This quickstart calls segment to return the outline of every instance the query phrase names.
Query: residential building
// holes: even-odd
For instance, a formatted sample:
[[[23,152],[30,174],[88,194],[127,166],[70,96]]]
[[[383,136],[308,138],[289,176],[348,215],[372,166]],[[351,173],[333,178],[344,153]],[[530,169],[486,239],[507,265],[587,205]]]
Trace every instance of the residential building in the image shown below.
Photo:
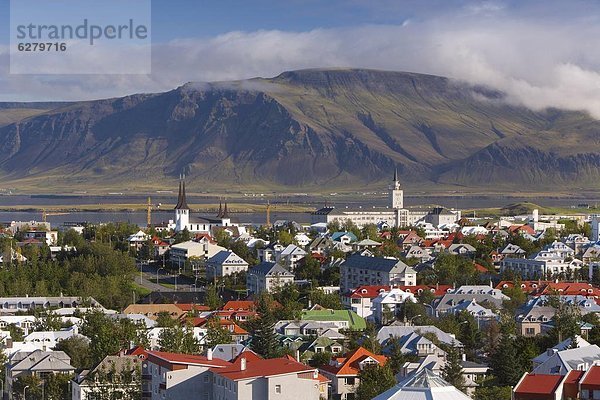
[[[498,308],[502,306],[502,302],[511,298],[503,294],[501,290],[484,285],[464,285],[459,288],[451,292],[446,294],[440,299],[434,302],[435,306],[436,315],[446,313],[459,303],[466,300],[474,300],[479,304],[483,304],[487,302],[492,305]]]
[[[278,263],[288,270],[293,272],[297,266],[299,261],[305,257],[308,253],[301,248],[293,244],[289,244],[291,245],[286,246],[282,251],[277,254],[276,258],[276,262]]]
[[[320,310],[303,310],[300,317],[302,321],[329,322],[333,324],[339,329],[362,330],[366,328],[366,321],[351,310],[336,310],[322,309]]]
[[[43,297],[32,297],[27,296],[23,297],[0,297],[0,311],[5,312],[15,312],[28,311],[36,309],[50,309],[68,307],[77,307],[85,304],[95,308],[95,307],[104,308],[96,300],[90,297],[86,298],[71,296]]]
[[[172,245],[169,252],[170,256],[170,261],[175,264],[184,265],[186,261],[192,258],[203,259],[209,259],[221,251],[228,251],[225,248],[209,242],[198,242],[190,240],[188,241]]]
[[[141,365],[146,356],[120,354],[115,356],[110,355],[105,357],[100,363],[91,370],[84,370],[75,377],[72,381],[72,400],[93,400],[107,397],[110,398],[139,398],[139,393],[141,393]]]
[[[340,266],[340,286],[343,291],[366,285],[395,285],[416,286],[416,271],[412,268],[401,261],[396,259],[364,256],[359,254],[353,254],[344,261]]]
[[[167,313],[173,320],[178,320],[187,313],[175,304],[130,304],[123,310],[123,314],[127,315],[131,314],[135,314],[142,315],[152,320],[156,320],[161,313]]]
[[[231,363],[212,356],[212,351],[208,350],[207,356],[181,354],[155,351],[148,352],[148,356],[142,365],[142,400],[189,399],[213,400],[213,374],[209,369],[218,369],[228,367]]]
[[[562,242],[555,241],[529,259],[515,258],[504,258],[501,263],[501,272],[508,271],[512,271],[520,276],[524,279],[547,278],[560,275],[569,277],[583,266],[583,262],[581,260],[574,258],[574,250]]]
[[[214,399],[231,400],[295,400],[299,398],[311,400],[318,400],[322,398],[327,398],[327,379],[319,374],[318,370],[301,363],[289,357],[269,359],[262,359],[251,352],[245,350],[234,361],[231,365],[224,368],[217,368],[211,369],[213,376],[213,389],[212,394]]]
[[[573,370],[588,370],[600,357],[600,348],[596,345],[591,345],[582,348],[566,349],[567,350],[558,351],[543,362],[535,367],[532,372],[538,374],[555,374],[564,375]]]
[[[278,287],[293,283],[294,281],[294,274],[293,274],[278,264],[271,262],[263,262],[247,271],[247,288],[249,293],[257,294],[263,291],[269,292]]]
[[[354,398],[356,390],[360,382],[359,373],[366,367],[373,365],[385,365],[387,361],[387,357],[380,355],[376,355],[360,346],[359,348],[343,357],[336,357],[331,360],[330,364],[319,367],[320,372],[331,381],[331,398],[337,400],[349,400]]]
[[[381,292],[377,297],[373,299],[373,317],[376,323],[380,324],[384,324],[395,318],[399,313],[404,305],[405,302],[417,303],[417,300],[413,294],[396,288],[393,288],[388,291]]]
[[[5,389],[8,393],[8,399],[13,399],[13,385],[20,377],[33,376],[41,378],[43,381],[49,374],[69,374],[73,373],[75,369],[70,363],[70,357],[65,353],[61,351],[49,351],[35,350],[33,351],[19,351],[13,354],[9,359],[6,365]]]
[[[222,250],[217,253],[206,261],[206,278],[209,282],[217,277],[224,277],[235,273],[246,272],[248,268],[248,263],[234,252],[227,250]]]
[[[44,243],[49,246],[56,244],[58,239],[58,232],[56,231],[34,230],[23,232],[24,240],[38,240]]]

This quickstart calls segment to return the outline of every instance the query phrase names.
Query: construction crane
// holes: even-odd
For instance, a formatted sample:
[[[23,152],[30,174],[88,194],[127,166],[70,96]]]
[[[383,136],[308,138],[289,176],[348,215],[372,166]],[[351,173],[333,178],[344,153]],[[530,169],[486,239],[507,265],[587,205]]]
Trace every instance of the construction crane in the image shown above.
[[[152,206],[151,199],[149,196],[147,199],[147,227],[150,228],[151,226],[151,218]]]
[[[267,201],[266,212],[266,222],[265,227],[270,227],[270,207],[271,209],[270,201]]]
[[[46,210],[44,209],[42,209],[42,220],[45,224],[47,221],[47,216],[52,216],[65,215],[70,213],[64,212],[46,212]]]

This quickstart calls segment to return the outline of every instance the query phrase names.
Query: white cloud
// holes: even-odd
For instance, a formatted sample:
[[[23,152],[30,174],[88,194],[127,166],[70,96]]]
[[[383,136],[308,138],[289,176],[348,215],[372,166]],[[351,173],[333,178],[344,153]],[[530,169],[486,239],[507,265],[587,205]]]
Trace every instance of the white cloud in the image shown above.
[[[470,82],[490,85],[506,92],[510,101],[536,109],[551,107],[586,110],[600,119],[600,54],[597,50],[600,37],[599,8],[586,9],[590,2],[582,2],[561,14],[562,7],[559,2],[553,15],[547,8],[521,10],[508,7],[502,2],[477,2],[453,11],[445,11],[429,18],[419,17],[398,25],[370,25],[331,29],[319,29],[303,32],[268,30],[252,32],[231,32],[208,39],[180,39],[154,45],[152,76],[8,76],[4,70],[0,71],[0,100],[56,100],[108,97],[140,92],[168,90],[189,81],[213,81],[243,79],[257,76],[270,77],[286,70],[316,67],[361,67],[429,73],[452,77]],[[6,65],[6,49],[0,47],[0,65]]]

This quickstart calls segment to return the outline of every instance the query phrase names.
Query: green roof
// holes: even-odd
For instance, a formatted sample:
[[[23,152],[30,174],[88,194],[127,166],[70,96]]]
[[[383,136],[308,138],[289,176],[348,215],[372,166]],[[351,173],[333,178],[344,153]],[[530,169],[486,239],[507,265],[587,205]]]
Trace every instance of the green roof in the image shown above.
[[[302,312],[301,318],[302,320],[325,321],[348,321],[349,329],[356,330],[362,330],[366,328],[366,323],[364,319],[356,314],[354,311],[348,310],[307,310]]]

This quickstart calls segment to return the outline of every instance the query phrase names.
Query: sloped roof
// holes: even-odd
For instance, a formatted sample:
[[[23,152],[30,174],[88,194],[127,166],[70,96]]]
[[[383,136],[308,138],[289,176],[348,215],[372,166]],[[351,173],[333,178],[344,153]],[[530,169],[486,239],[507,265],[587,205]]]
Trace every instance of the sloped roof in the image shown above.
[[[426,368],[422,368],[408,376],[407,379],[388,390],[375,397],[373,400],[470,400],[471,398],[444,380],[434,372]]]
[[[360,362],[364,361],[365,359],[370,358],[374,360],[381,365],[385,365],[388,358],[382,355],[377,355],[362,347],[361,347],[343,357],[337,359],[339,366],[331,365],[325,365],[319,368],[326,372],[339,376],[355,376],[359,374],[360,370]]]
[[[373,271],[390,272],[395,268],[399,268],[401,272],[416,273],[412,268],[400,260],[378,257],[373,257],[363,256],[359,254],[354,254],[349,257],[346,260],[342,265],[346,267],[373,270]]]
[[[315,369],[287,357],[282,358],[262,359],[254,357],[246,359],[246,369],[241,371],[241,358],[239,355],[235,364],[225,368],[212,370],[214,373],[234,381],[276,375],[289,374],[305,372],[313,372]]]
[[[551,374],[541,374],[529,373],[521,381],[514,390],[515,393],[522,394],[553,394],[560,384],[563,378],[563,375]]]
[[[251,274],[258,273],[267,276],[273,275],[286,276],[293,277],[294,275],[280,265],[272,262],[261,262],[261,263],[252,268],[248,273]]]
[[[361,330],[366,328],[366,324],[365,320],[353,311],[349,310],[306,310],[302,312],[301,319],[303,320],[326,321],[348,321],[349,327],[351,329]]]

